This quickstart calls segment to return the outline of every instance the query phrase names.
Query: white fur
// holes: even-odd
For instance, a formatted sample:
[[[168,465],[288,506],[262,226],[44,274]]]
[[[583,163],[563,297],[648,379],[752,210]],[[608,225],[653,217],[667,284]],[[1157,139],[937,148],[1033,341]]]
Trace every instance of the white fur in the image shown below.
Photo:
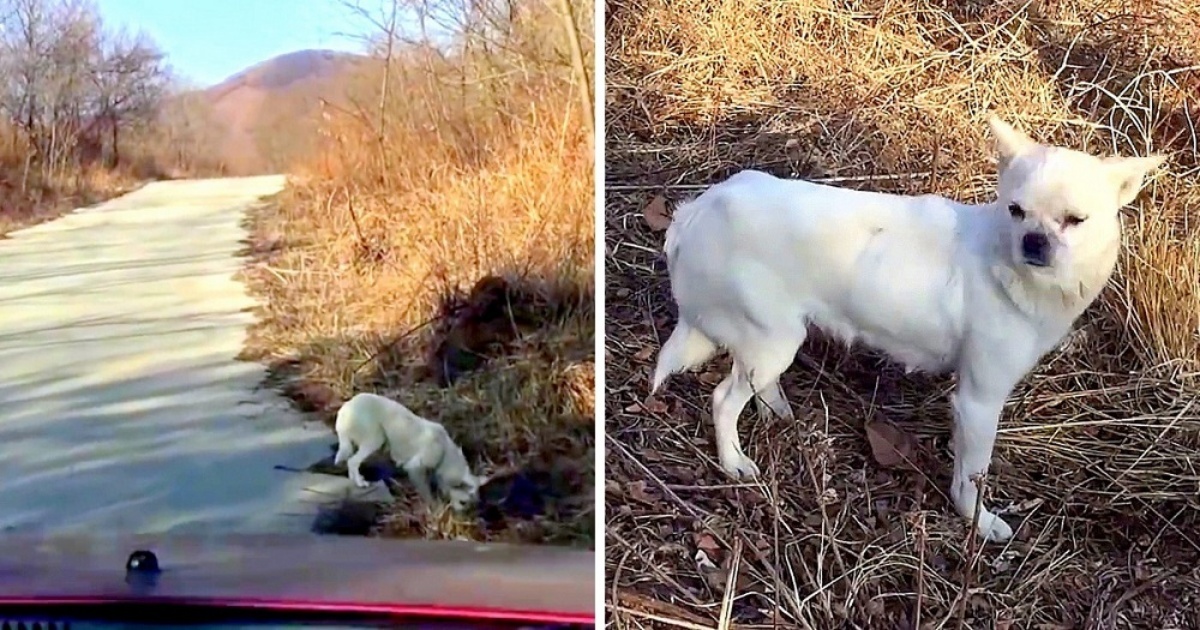
[[[419,416],[398,402],[371,393],[359,393],[338,410],[335,426],[339,444],[334,464],[346,463],[349,477],[360,487],[368,487],[368,482],[361,476],[360,467],[367,457],[386,446],[393,461],[404,470],[426,502],[431,503],[433,498],[429,480],[432,475],[440,492],[448,497],[453,508],[460,511],[478,500],[478,489],[487,481],[473,475],[460,448],[451,438],[442,425]]]
[[[672,290],[679,309],[679,322],[659,353],[651,391],[657,390],[670,374],[698,366],[724,347],[734,356],[733,372],[713,392],[713,415],[719,459],[724,470],[738,478],[751,478],[760,471],[740,446],[736,422],[746,403],[755,396],[760,410],[790,418],[793,414],[778,382],[813,325],[849,343],[857,340],[883,351],[911,370],[955,372],[952,500],[959,515],[973,517],[979,492],[972,478],[988,470],[1003,405],[1016,384],[1069,332],[1074,321],[1103,289],[1114,268],[1120,244],[1119,208],[1135,199],[1145,175],[1165,158],[1099,158],[1072,150],[1039,144],[993,116],[989,121],[1001,159],[997,201],[976,207],[933,195],[913,197],[859,191],[778,178],[762,172],[742,171],[679,207],[664,239]],[[977,531],[987,540],[1009,539],[1011,527],[982,505]],[[1045,266],[1034,266],[1022,253],[1022,237],[1031,231],[1047,237]],[[1086,219],[1075,226],[1062,222],[1069,213]],[[1010,214],[1010,203],[1020,204],[1024,218]]]

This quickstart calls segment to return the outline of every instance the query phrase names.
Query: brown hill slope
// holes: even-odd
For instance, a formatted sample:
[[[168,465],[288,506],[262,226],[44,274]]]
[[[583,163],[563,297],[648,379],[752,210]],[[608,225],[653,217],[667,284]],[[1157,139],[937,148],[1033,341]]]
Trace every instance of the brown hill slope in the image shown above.
[[[325,50],[303,50],[282,55],[257,64],[202,92],[212,107],[214,117],[225,129],[221,151],[231,173],[252,174],[284,169],[296,156],[308,152],[316,138],[316,123],[319,118],[318,98],[337,102],[345,100],[352,78],[370,62],[370,58],[355,54]]]

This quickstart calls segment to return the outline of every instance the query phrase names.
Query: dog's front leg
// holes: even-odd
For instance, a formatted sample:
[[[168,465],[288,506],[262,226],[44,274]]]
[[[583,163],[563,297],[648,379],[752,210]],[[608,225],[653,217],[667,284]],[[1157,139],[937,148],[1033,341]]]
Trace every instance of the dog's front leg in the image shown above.
[[[427,505],[431,506],[434,501],[433,493],[429,481],[429,477],[430,471],[415,459],[404,466],[404,468],[407,476],[413,484],[421,498]]]
[[[780,383],[777,378],[775,381],[766,385],[755,398],[758,412],[760,417],[765,418],[768,414],[772,414],[780,420],[794,420],[794,414],[787,400]]]
[[[979,489],[976,481],[980,475],[987,475],[994,448],[1000,415],[1009,389],[999,390],[989,385],[983,385],[969,374],[960,374],[958,389],[952,396],[955,424],[952,440],[954,455],[954,465],[951,496],[958,514],[969,520],[975,516],[978,502],[978,516],[977,531],[985,540],[1001,542],[1011,538],[1012,528],[980,502]]]

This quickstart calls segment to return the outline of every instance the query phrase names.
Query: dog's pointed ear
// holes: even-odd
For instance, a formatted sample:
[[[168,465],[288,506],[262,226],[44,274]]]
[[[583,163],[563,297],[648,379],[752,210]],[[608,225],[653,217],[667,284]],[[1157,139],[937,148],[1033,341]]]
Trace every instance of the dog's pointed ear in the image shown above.
[[[1001,119],[994,113],[988,116],[988,124],[995,139],[1000,172],[1005,170],[1014,158],[1037,145],[1036,141]]]
[[[1117,188],[1118,204],[1124,206],[1132,202],[1137,196],[1143,186],[1145,176],[1151,171],[1159,166],[1167,159],[1167,155],[1154,155],[1146,157],[1107,157],[1102,160],[1109,171],[1109,176]]]

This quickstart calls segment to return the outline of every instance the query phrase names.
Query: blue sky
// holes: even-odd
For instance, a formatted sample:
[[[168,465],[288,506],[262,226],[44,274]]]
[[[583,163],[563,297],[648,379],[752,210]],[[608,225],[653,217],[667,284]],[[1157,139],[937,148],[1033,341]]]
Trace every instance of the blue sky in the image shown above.
[[[167,60],[177,73],[203,86],[215,84],[249,66],[281,54],[303,49],[325,49],[361,51],[361,42],[336,34],[340,32],[363,32],[365,25],[356,20],[335,0],[98,0],[97,4],[106,25],[116,28],[123,25],[131,31],[142,30],[152,37],[167,55]]]

